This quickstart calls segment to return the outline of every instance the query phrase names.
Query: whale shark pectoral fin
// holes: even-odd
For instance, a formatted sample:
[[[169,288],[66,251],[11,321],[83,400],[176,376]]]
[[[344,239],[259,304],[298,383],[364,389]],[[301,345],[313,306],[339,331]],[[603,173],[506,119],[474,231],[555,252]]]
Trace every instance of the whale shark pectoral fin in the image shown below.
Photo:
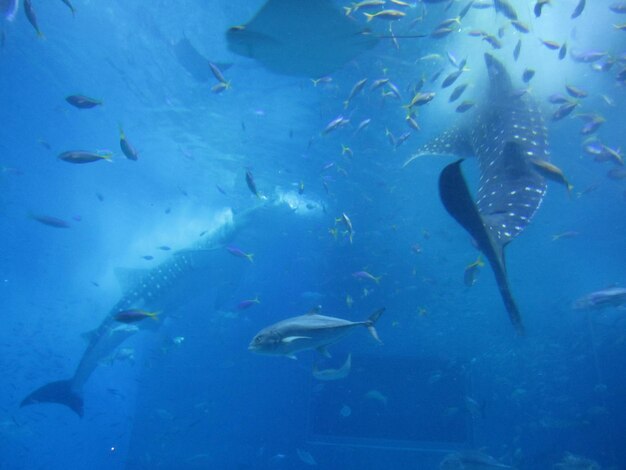
[[[474,150],[471,144],[468,130],[460,127],[451,127],[435,138],[419,148],[412,156],[403,163],[402,168],[404,168],[417,159],[424,156],[451,156],[457,158],[466,158],[474,156]]]
[[[439,176],[439,188],[440,198],[446,210],[475,240],[479,248],[488,260],[494,273],[500,293],[512,323],[519,333],[523,333],[523,326],[520,314],[509,287],[504,258],[504,246],[494,240],[492,235],[483,220],[472,198],[468,187],[460,167],[463,159],[446,166]]]
[[[81,395],[72,389],[72,380],[63,380],[49,383],[37,389],[22,400],[20,407],[33,404],[42,403],[57,403],[67,406],[82,418],[83,416],[83,399]]]

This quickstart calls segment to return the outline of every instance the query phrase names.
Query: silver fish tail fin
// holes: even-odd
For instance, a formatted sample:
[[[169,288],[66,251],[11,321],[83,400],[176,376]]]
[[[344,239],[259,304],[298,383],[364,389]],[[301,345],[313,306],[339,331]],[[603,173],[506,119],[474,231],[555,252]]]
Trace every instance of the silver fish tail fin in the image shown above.
[[[386,309],[384,307],[373,312],[364,323],[372,337],[379,343],[383,344],[382,343],[375,328],[375,324]]]
[[[72,380],[62,380],[49,383],[37,389],[22,400],[20,407],[33,404],[42,403],[56,403],[64,405],[68,407],[82,418],[83,414],[83,398],[79,393],[72,389]]]
[[[512,323],[520,335],[524,332],[521,316],[509,287],[504,258],[504,246],[496,241],[485,224],[472,197],[460,167],[462,159],[445,167],[439,177],[439,189],[440,197],[447,211],[475,240],[479,248],[488,260],[494,273],[500,293]]]

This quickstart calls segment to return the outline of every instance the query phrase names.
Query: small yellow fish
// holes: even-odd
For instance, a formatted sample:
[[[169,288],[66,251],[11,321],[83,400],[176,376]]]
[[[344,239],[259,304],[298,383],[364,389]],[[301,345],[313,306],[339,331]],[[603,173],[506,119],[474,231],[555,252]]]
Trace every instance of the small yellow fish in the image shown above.
[[[397,20],[403,18],[407,14],[398,10],[389,9],[387,10],[383,10],[378,12],[374,14],[364,13],[366,17],[368,22],[372,21],[375,18],[390,20]]]
[[[354,232],[352,223],[350,219],[346,213],[342,213],[341,217],[335,219],[335,223],[343,223],[347,229],[346,233],[349,237],[350,243],[352,243],[353,239]]]
[[[350,147],[343,144],[341,144],[342,150],[342,155],[348,154],[351,158],[353,156],[353,152]]]
[[[358,10],[363,8],[383,6],[385,4],[385,0],[364,0],[357,3],[352,3],[352,7],[343,7],[346,15],[347,16],[358,11]]]
[[[566,231],[552,236],[552,241],[557,241],[561,239],[573,238],[579,235],[579,233],[575,231]]]
[[[435,92],[429,92],[425,93],[417,92],[411,100],[409,104],[405,105],[404,107],[409,110],[415,106],[420,106],[425,104],[431,101],[435,96]]]
[[[480,254],[476,260],[470,264],[465,267],[464,276],[464,284],[469,287],[475,284],[476,280],[476,274],[479,268],[484,266],[484,262],[482,260]]]
[[[315,79],[311,79],[312,82],[315,88],[319,83],[327,84],[332,82],[332,78],[327,76],[326,76]]]
[[[214,94],[219,94],[230,88],[231,88],[230,81],[228,82],[219,82],[211,87],[211,92],[216,93]]]
[[[565,185],[569,193],[573,189],[573,185],[568,181],[564,174],[562,170],[555,165],[551,163],[544,160],[532,159],[531,162],[534,166],[536,171],[541,174],[545,178],[554,181],[561,184]]]

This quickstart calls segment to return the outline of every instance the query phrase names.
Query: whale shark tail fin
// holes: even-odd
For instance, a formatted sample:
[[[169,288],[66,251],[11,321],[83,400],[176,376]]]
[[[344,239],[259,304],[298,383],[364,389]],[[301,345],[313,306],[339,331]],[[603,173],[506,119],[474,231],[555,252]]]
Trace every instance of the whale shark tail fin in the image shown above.
[[[33,404],[42,403],[56,403],[64,405],[68,407],[82,418],[83,414],[83,398],[79,393],[72,389],[72,380],[62,380],[49,383],[37,389],[22,400],[20,407]]]

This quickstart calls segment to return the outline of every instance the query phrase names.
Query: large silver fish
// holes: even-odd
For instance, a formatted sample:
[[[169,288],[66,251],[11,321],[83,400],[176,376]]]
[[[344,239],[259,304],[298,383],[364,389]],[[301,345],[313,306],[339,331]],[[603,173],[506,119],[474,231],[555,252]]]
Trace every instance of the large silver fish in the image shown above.
[[[597,310],[610,307],[614,307],[617,308],[626,306],[626,288],[620,287],[613,287],[602,290],[592,292],[576,300],[573,305],[573,309],[580,310],[595,309]]]
[[[472,236],[490,263],[511,321],[519,332],[523,331],[522,319],[509,288],[503,249],[528,226],[546,194],[546,179],[533,167],[532,160],[550,161],[547,132],[540,110],[532,98],[526,95],[520,96],[514,89],[509,75],[502,63],[489,54],[484,54],[489,80],[489,85],[484,101],[472,118],[471,124],[453,128],[420,150],[416,156],[424,154],[444,154],[462,157],[459,161],[449,165],[441,172],[439,184],[440,197],[446,209]],[[462,159],[471,156],[476,157],[481,172],[476,203],[472,198],[460,168]]]
[[[385,309],[381,308],[372,313],[366,321],[354,322],[339,318],[319,315],[320,307],[316,307],[307,314],[287,319],[267,327],[258,332],[250,343],[249,350],[261,354],[280,355],[295,359],[295,354],[303,350],[315,349],[323,355],[328,356],[327,346],[336,342],[352,332],[354,327],[365,326],[376,341],[381,342],[375,328],[375,324]]]

